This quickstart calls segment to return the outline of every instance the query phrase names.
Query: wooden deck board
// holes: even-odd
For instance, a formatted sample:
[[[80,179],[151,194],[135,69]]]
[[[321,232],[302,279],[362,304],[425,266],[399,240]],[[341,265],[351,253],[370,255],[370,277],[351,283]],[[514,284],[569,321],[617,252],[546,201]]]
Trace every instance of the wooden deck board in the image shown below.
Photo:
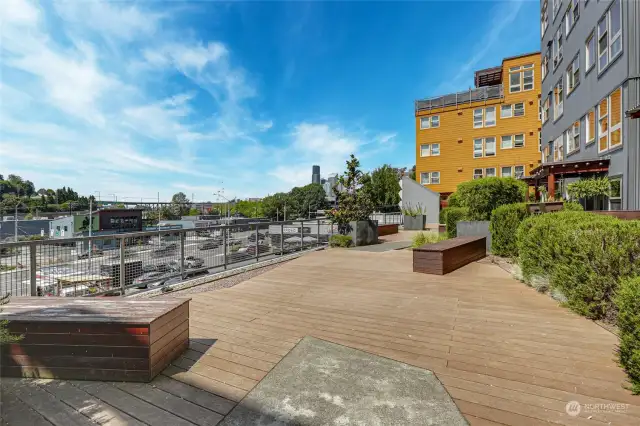
[[[206,409],[212,413],[211,425],[227,413],[293,348],[300,338],[309,335],[431,370],[437,375],[472,426],[511,425],[517,426],[557,424],[574,425],[640,425],[640,399],[623,388],[625,376],[615,362],[616,337],[595,324],[559,306],[551,299],[512,279],[494,264],[480,262],[472,263],[445,276],[435,276],[413,273],[411,251],[399,251],[382,253],[330,250],[304,256],[231,288],[195,294],[191,300],[189,349],[149,385],[157,388],[143,388],[134,402],[121,400],[122,395],[135,395],[139,385],[119,384],[107,390],[94,384],[90,394],[98,400],[146,423],[163,425],[173,419],[207,425]],[[567,402],[576,400],[583,404],[630,404],[622,411],[584,412],[574,418],[565,412]],[[168,397],[172,403],[164,407],[161,396]],[[170,413],[161,421],[155,422],[162,412]],[[196,407],[190,415],[187,407]]]

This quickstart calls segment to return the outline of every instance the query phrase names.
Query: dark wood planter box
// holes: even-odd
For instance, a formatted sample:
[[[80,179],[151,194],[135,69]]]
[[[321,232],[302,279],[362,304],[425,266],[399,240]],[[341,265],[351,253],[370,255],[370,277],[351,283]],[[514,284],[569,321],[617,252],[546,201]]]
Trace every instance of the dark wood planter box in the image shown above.
[[[378,225],[378,237],[387,235],[396,234],[398,233],[398,224],[389,224],[385,225]]]
[[[546,213],[550,212],[559,211],[563,209],[564,201],[552,201],[554,202],[549,202],[533,204],[528,204],[527,206],[529,213]]]
[[[23,339],[16,343],[4,345],[0,348],[1,376],[88,380],[149,382],[189,346],[189,299],[149,300],[47,297],[13,298],[9,304],[4,306],[0,318],[9,320],[8,328],[10,332],[23,335]]]
[[[426,222],[426,216],[424,215],[412,216],[404,215],[403,219],[404,229],[407,230],[424,230]]]
[[[440,275],[444,275],[470,263],[486,257],[486,237],[471,236],[473,237],[459,237],[432,244],[428,244],[413,249],[413,271],[423,273]]]

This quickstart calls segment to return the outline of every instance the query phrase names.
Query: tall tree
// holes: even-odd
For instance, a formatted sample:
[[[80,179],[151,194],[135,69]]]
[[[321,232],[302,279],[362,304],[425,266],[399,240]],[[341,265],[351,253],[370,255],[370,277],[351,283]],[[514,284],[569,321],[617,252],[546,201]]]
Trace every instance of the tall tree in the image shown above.
[[[372,200],[375,205],[377,210],[384,211],[396,211],[400,200],[399,194],[401,189],[398,176],[398,170],[393,168],[390,165],[386,164],[372,171],[370,178],[370,182],[367,182],[366,188],[370,193]]]
[[[338,224],[341,233],[347,232],[349,222],[354,221],[367,220],[373,211],[374,206],[372,201],[370,192],[365,187],[367,179],[361,170],[359,161],[352,153],[350,158],[346,163],[346,173],[338,177],[337,184],[333,186],[336,194],[338,208],[330,211],[327,216],[334,222]]]
[[[180,216],[184,215],[188,215],[189,209],[189,205],[190,201],[187,197],[183,192],[178,192],[172,196],[172,209],[175,215]]]

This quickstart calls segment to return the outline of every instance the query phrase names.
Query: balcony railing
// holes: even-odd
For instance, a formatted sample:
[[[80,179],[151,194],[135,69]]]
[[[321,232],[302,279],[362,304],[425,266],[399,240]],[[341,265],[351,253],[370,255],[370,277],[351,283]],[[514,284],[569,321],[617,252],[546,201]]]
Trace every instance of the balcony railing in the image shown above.
[[[435,108],[439,108],[469,104],[475,102],[481,102],[494,99],[501,99],[504,97],[503,84],[498,84],[500,85],[487,86],[437,97],[415,101],[415,112],[423,111],[427,111]]]

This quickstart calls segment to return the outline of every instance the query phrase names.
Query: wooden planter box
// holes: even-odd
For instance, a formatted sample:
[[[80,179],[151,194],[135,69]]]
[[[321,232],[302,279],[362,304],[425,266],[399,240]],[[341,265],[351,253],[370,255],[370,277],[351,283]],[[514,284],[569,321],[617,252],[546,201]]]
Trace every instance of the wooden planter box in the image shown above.
[[[427,244],[413,250],[413,271],[423,273],[440,275],[444,275],[470,263],[486,257],[486,237],[474,237],[458,237],[432,244]]]
[[[554,202],[549,202],[533,204],[528,204],[527,206],[529,213],[546,213],[550,212],[559,211],[563,209],[564,201],[552,201]]]
[[[189,346],[189,299],[148,300],[47,297],[13,298],[9,304],[4,306],[0,318],[9,320],[9,332],[23,334],[23,339],[17,343],[1,346],[0,351],[1,376],[64,379],[149,382]]]
[[[389,224],[385,225],[378,225],[378,237],[387,235],[396,234],[398,233],[398,224]]]

